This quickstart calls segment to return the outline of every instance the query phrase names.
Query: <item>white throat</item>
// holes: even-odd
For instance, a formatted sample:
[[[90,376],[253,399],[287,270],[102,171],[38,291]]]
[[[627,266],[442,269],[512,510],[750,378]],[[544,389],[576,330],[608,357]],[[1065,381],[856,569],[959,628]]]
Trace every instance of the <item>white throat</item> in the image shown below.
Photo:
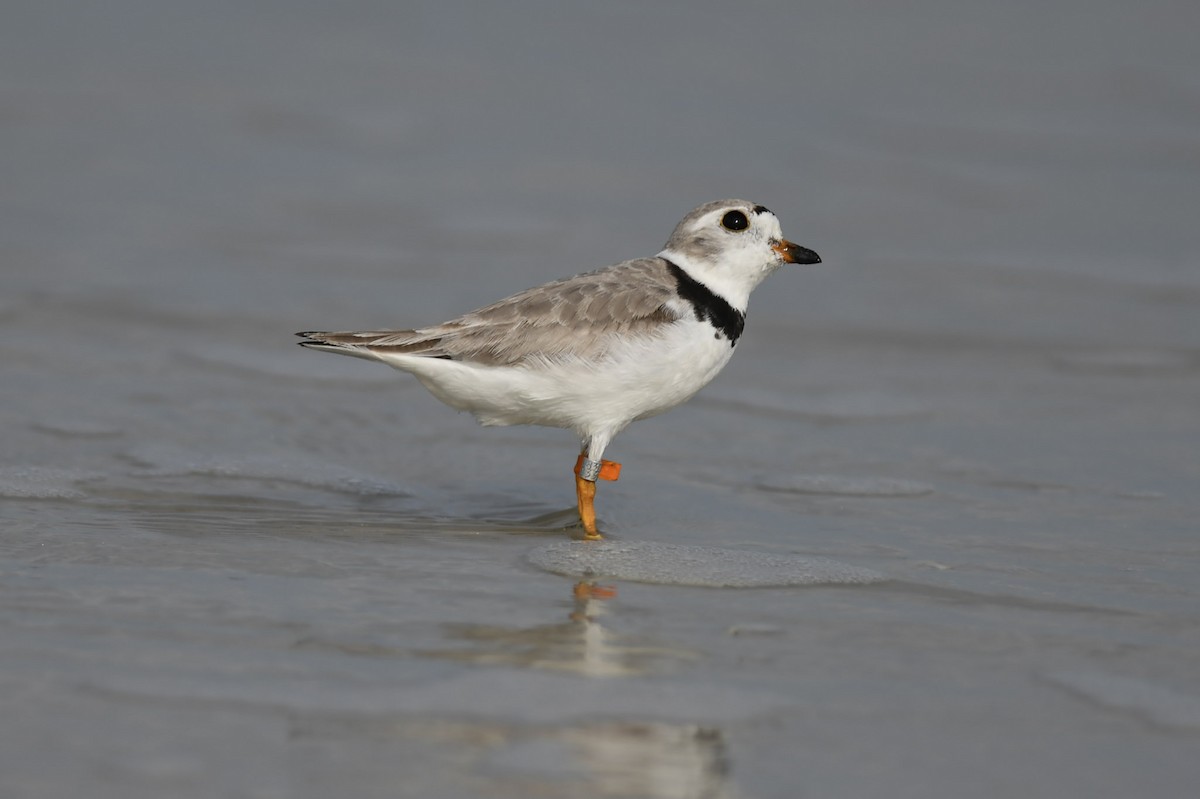
[[[683,254],[668,248],[660,252],[657,256],[672,262],[684,270],[691,277],[725,300],[736,309],[744,313],[747,309],[750,293],[773,269],[760,269],[751,277],[745,274],[730,274],[729,270],[716,268],[704,262],[695,262]]]

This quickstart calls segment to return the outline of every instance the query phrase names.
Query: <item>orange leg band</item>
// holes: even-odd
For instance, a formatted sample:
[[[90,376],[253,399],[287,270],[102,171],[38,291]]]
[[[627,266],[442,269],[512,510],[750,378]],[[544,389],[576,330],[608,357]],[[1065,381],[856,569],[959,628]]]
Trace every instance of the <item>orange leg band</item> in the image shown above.
[[[617,462],[602,459],[598,479],[609,481],[618,481],[621,469],[621,464]],[[579,477],[585,458],[584,453],[580,453],[574,468],[574,473]]]

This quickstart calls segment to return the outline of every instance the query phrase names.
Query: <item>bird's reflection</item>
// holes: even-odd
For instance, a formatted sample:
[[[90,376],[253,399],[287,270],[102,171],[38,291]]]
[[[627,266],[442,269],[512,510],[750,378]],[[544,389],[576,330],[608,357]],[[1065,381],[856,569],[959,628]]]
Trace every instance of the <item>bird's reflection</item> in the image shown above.
[[[401,725],[388,724],[389,734],[441,742],[437,751],[454,752],[454,771],[459,772],[463,762],[472,762],[471,774],[486,777],[490,795],[499,797],[535,795],[549,797],[585,795],[601,797],[646,797],[650,799],[732,799],[738,794],[732,782],[726,744],[721,730],[716,727],[642,720],[598,720],[567,724],[537,725],[439,719],[413,719]],[[569,612],[559,621],[523,628],[489,625],[446,625],[447,636],[465,647],[421,652],[425,656],[464,662],[542,669],[594,678],[620,678],[670,670],[698,657],[690,651],[642,640],[612,630],[604,621],[619,606],[616,587],[587,580],[571,586]]]
[[[447,636],[471,645],[464,649],[428,650],[421,652],[424,656],[467,662],[523,666],[595,677],[619,677],[668,670],[680,662],[695,660],[696,654],[686,650],[638,640],[611,630],[602,623],[610,602],[616,595],[615,587],[582,580],[572,587],[572,608],[565,620],[526,628],[517,628],[495,625],[455,624],[446,625]]]
[[[424,781],[431,786],[453,786],[466,795],[485,795],[501,799],[535,796],[550,799],[584,796],[617,799],[633,797],[648,799],[736,799],[741,796],[732,777],[728,747],[720,728],[690,724],[610,721],[561,725],[527,725],[477,719],[365,716],[344,717],[300,714],[291,720],[292,739],[303,741],[309,756],[319,758],[324,751],[344,756],[346,747],[371,749],[368,740],[397,753],[418,749]],[[398,781],[414,762],[402,757],[372,760],[374,769],[396,767]],[[346,780],[362,779],[357,772]]]
[[[726,744],[719,729],[681,724],[651,723],[644,724],[614,723],[560,729],[556,735],[572,753],[574,763],[586,777],[590,794],[605,797],[643,796],[653,799],[733,799],[736,793],[730,779]]]

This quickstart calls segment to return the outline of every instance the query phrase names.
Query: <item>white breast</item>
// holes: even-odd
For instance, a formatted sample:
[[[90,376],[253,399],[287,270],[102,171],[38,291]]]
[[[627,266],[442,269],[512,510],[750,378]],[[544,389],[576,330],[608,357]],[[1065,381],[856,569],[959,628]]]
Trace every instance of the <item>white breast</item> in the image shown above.
[[[473,413],[482,425],[530,424],[571,429],[584,439],[602,430],[614,434],[634,420],[653,416],[685,402],[714,377],[729,360],[734,349],[726,338],[716,336],[712,325],[689,318],[666,325],[657,336],[637,336],[619,341],[598,362],[575,358],[510,366],[491,366],[411,356],[392,356],[385,360],[394,367],[413,373],[438,399],[455,408]]]

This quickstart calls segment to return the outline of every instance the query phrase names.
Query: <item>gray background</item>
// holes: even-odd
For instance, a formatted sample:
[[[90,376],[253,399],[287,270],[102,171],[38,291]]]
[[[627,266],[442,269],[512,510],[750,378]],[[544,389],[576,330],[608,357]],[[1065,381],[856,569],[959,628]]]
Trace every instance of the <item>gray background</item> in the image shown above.
[[[672,3],[109,3],[6,3],[0,17],[0,784],[5,797],[408,796],[418,797],[1193,796],[1200,772],[1198,457],[1200,442],[1200,6],[1167,2]],[[688,406],[625,431],[606,454],[626,464],[622,480],[599,490],[600,523],[619,539],[829,557],[888,575],[878,586],[732,590],[618,582],[612,600],[574,600],[571,581],[533,568],[525,554],[566,534],[576,442],[564,431],[478,428],[390,369],[295,348],[293,330],[417,325],[441,320],[539,282],[654,252],[690,207],[734,195],[772,207],[790,239],[819,251],[826,263],[777,273],[753,298],[746,334],[729,369]]]

